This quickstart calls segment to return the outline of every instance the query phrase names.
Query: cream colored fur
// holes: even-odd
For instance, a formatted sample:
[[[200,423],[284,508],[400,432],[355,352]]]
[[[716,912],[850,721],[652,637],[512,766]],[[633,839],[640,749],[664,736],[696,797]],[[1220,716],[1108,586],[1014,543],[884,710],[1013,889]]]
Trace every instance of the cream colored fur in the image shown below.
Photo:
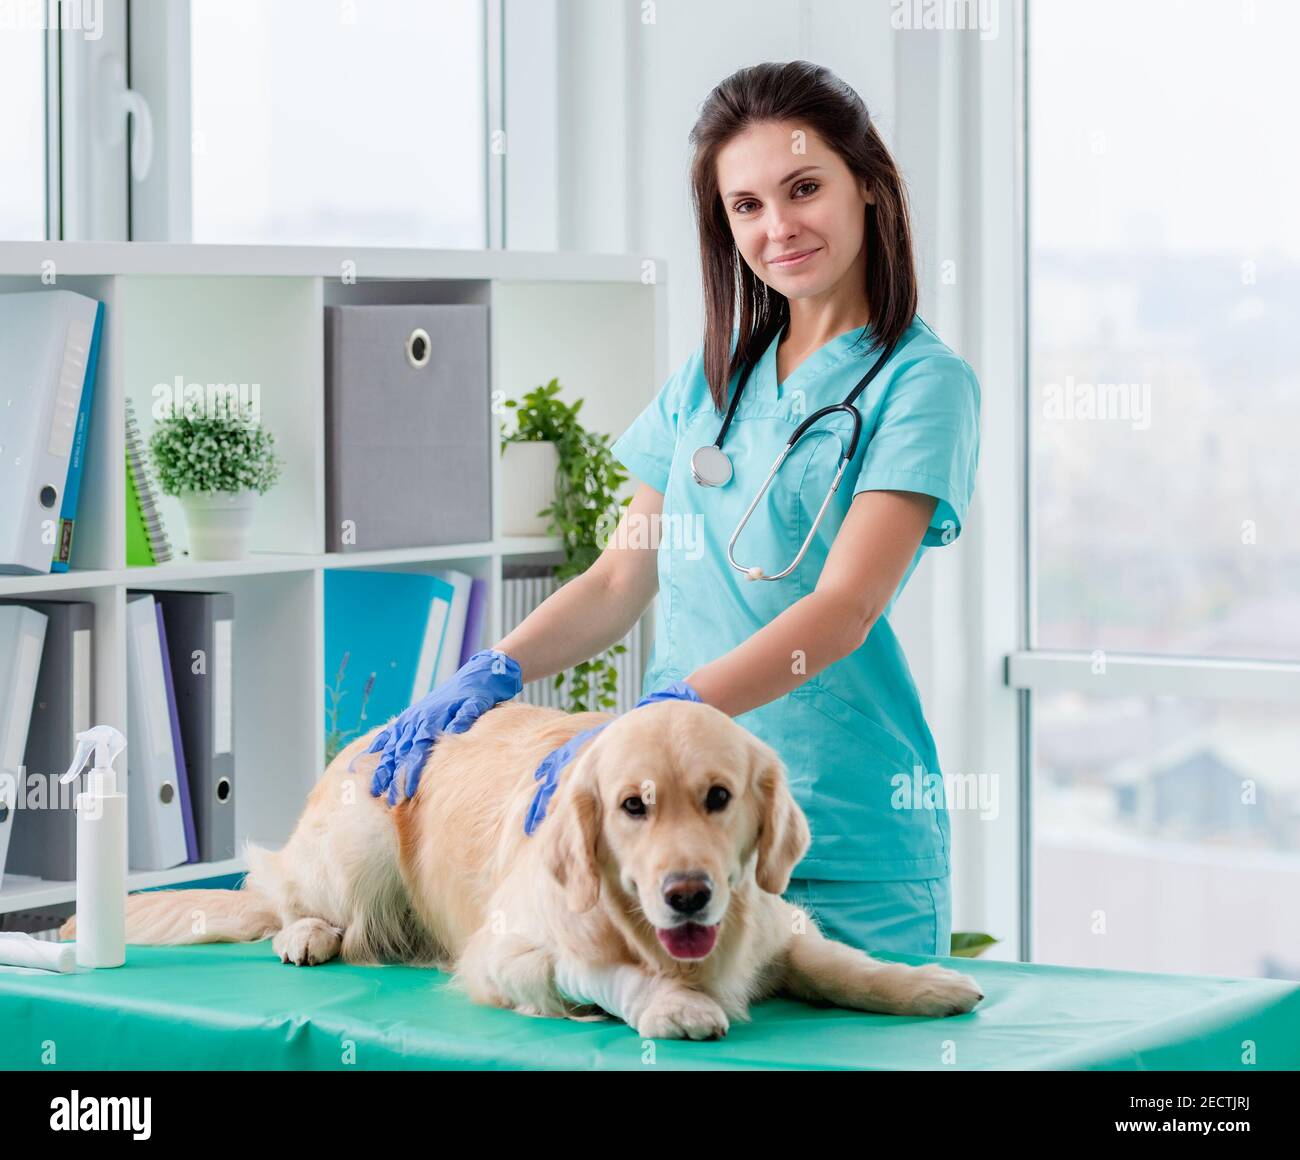
[[[982,997],[973,979],[943,967],[885,963],[823,936],[806,915],[780,897],[810,841],[806,820],[788,791],[784,769],[775,752],[715,707],[669,700],[614,717],[506,703],[483,715],[468,733],[441,736],[432,748],[415,797],[391,808],[368,792],[378,755],[365,754],[372,732],[345,748],[312,790],[297,828],[279,852],[247,845],[249,872],[240,890],[168,890],[129,896],[127,942],[165,944],[271,939],[283,962],[309,966],[338,957],[357,964],[394,961],[440,966],[471,999],[541,1017],[622,1018],[645,1037],[709,1038],[725,1034],[731,1021],[747,1021],[751,1003],[773,993],[876,1012],[932,1016],[969,1012]],[[675,958],[655,933],[684,919],[668,900],[674,875],[707,887],[708,902],[691,920],[718,929],[716,944],[703,959]],[[583,729],[611,720],[566,769],[545,820],[531,837],[522,823],[536,788],[533,773],[546,754]],[[731,795],[721,808],[708,808],[709,792],[720,787]],[[645,816],[635,817],[623,804],[634,798],[645,802]],[[75,935],[75,916],[60,933]]]

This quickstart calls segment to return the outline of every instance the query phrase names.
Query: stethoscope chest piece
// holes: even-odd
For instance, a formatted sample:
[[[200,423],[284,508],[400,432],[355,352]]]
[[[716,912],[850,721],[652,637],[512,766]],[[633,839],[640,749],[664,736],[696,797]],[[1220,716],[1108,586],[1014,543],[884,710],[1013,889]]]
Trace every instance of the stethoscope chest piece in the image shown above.
[[[690,459],[691,472],[696,483],[705,486],[723,486],[732,479],[733,470],[730,458],[715,443],[697,448]]]

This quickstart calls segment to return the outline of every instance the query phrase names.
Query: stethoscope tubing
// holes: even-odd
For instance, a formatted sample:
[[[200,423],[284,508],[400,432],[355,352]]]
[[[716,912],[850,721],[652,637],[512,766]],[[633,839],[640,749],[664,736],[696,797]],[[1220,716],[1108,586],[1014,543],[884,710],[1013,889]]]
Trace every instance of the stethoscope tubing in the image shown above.
[[[848,464],[854,457],[861,435],[862,417],[854,402],[859,393],[871,382],[896,349],[896,341],[884,351],[843,402],[824,407],[805,418],[794,431],[769,471],[762,485],[739,522],[728,543],[727,557],[730,564],[751,579],[778,580],[790,574],[801,562],[839,485]],[[785,569],[774,575],[764,575],[759,567],[747,567],[737,562],[734,556],[734,545],[789,453],[808,430],[823,418],[837,411],[844,411],[850,415],[853,427],[847,451],[841,443],[839,467],[796,557]],[[723,423],[712,446],[723,456],[722,444],[753,365],[746,362]],[[696,483],[703,486],[718,486],[700,475],[693,461],[692,470]],[[729,482],[729,475],[722,483]]]

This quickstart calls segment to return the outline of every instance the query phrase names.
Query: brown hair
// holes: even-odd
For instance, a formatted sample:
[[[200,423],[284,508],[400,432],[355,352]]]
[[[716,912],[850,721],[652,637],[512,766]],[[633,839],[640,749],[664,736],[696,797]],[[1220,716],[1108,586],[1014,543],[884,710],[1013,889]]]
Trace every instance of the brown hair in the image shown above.
[[[760,122],[795,121],[807,124],[842,158],[849,169],[875,193],[876,202],[865,206],[866,292],[878,349],[889,345],[904,333],[916,313],[918,293],[906,191],[899,171],[858,94],[828,69],[803,60],[784,63],[767,62],[738,70],[715,87],[706,99],[689,139],[695,150],[691,175],[693,200],[699,229],[705,322],[703,364],[715,410],[723,409],[731,376],[742,363],[756,361],[789,319],[789,300],[757,277],[738,253],[717,185],[716,156],[733,136]],[[739,334],[734,356],[730,344],[738,298]]]

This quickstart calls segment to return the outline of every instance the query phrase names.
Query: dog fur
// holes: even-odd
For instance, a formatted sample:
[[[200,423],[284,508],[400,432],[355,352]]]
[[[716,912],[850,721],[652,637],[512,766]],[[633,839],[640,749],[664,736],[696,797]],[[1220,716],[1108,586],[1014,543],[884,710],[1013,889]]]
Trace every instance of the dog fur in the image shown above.
[[[784,768],[775,751],[714,707],[670,700],[622,714],[572,714],[510,701],[483,715],[467,733],[440,736],[430,751],[416,795],[392,808],[368,791],[379,755],[365,753],[373,731],[342,750],[313,789],[293,835],[279,852],[247,844],[248,873],[240,890],[169,890],[133,894],[127,898],[127,942],[156,945],[270,939],[283,962],[306,967],[339,958],[352,963],[398,962],[439,967],[474,1001],[542,1017],[621,1018],[643,1036],[702,1039],[724,1035],[732,1021],[748,1021],[750,1004],[772,994],[867,1011],[930,1017],[968,1013],[983,996],[972,978],[941,966],[886,963],[823,936],[812,919],[780,896],[809,844],[808,823],[788,790]],[[578,732],[609,721],[564,771],[545,819],[531,837],[522,831],[541,758]],[[714,940],[705,954],[672,941],[689,931]],[[59,933],[75,936],[75,915]]]

